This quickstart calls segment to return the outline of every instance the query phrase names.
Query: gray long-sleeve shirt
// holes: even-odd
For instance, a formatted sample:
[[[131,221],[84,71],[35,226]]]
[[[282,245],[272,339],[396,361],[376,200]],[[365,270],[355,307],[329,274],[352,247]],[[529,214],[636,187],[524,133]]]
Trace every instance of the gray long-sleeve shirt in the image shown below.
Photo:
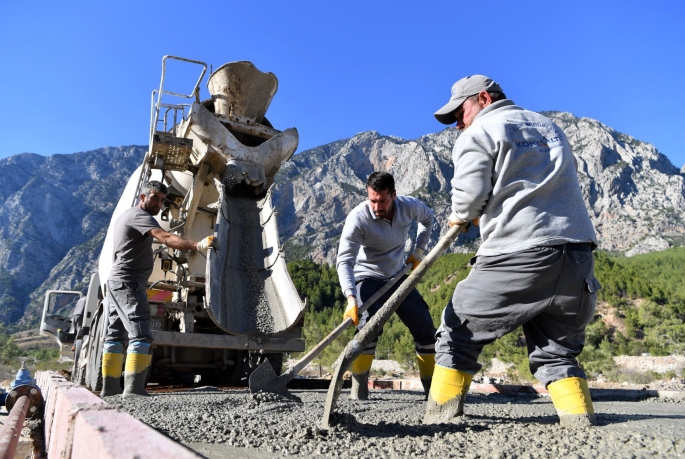
[[[336,266],[342,290],[346,296],[356,295],[355,279],[359,280],[370,277],[386,279],[397,273],[404,265],[405,246],[412,221],[418,221],[416,247],[425,249],[429,239],[429,233],[434,217],[433,211],[418,199],[406,196],[397,196],[394,202],[395,209],[392,221],[375,216],[367,200],[354,208],[346,218],[339,245],[336,262]]]
[[[452,209],[458,219],[468,221],[480,216],[480,229],[483,242],[477,254],[488,256],[515,252],[535,247],[570,243],[591,243],[597,245],[596,236],[583,200],[576,171],[576,162],[565,134],[557,125],[544,116],[515,105],[511,100],[503,100],[491,104],[480,112],[471,126],[458,137],[453,150],[454,176],[452,183]]]

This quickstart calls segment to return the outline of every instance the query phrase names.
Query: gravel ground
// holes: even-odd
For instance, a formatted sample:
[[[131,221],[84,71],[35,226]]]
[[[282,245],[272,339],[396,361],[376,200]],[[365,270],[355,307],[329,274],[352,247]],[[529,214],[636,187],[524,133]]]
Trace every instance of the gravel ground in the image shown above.
[[[319,428],[326,391],[291,391],[288,396],[261,393],[252,395],[243,390],[223,391],[209,386],[185,392],[165,393],[125,400],[115,396],[107,398],[108,403],[122,404],[123,409],[170,437],[184,443],[206,457],[347,457],[364,458],[413,456],[418,457],[512,458],[585,457],[599,458],[612,457],[685,457],[685,412],[681,403],[601,402],[595,404],[599,426],[588,429],[569,430],[560,427],[549,397],[468,394],[464,417],[459,422],[434,426],[421,425],[425,404],[421,393],[399,391],[372,391],[369,401],[348,400],[348,391],[343,391],[337,409],[337,426],[328,431]]]

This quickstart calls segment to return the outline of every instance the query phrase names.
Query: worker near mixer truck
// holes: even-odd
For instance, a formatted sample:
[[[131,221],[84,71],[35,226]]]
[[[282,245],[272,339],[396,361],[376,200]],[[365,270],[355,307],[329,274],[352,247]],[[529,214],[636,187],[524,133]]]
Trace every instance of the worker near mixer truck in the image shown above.
[[[101,397],[119,394],[147,395],[144,384],[151,359],[150,346],[153,340],[150,321],[150,310],[147,295],[147,281],[153,269],[152,237],[173,249],[205,252],[211,247],[217,248],[214,236],[209,236],[198,242],[191,241],[163,230],[154,217],[161,210],[167,189],[160,181],[150,181],[143,185],[138,205],[127,210],[118,217],[113,227],[114,263],[107,282],[108,328],[104,343],[102,363],[103,387]],[[126,353],[123,390],[120,383],[124,359],[124,341],[129,341]]]
[[[576,360],[584,345],[586,324],[593,318],[597,291],[601,288],[594,274],[593,250],[598,246],[595,233],[586,209],[577,177],[576,162],[564,132],[548,118],[518,106],[506,97],[499,84],[482,74],[459,79],[453,86],[449,102],[434,114],[442,124],[455,124],[460,133],[453,150],[454,176],[452,181],[450,226],[467,222],[479,217],[482,241],[468,277],[458,284],[450,301],[444,310],[437,334],[435,371],[424,418],[425,423],[446,422],[463,413],[464,399],[473,376],[482,366],[476,361],[484,346],[521,326],[525,334],[531,372],[546,386],[563,425],[585,426],[594,423],[594,413],[585,374]]]
[[[358,307],[386,284],[405,264],[411,263],[415,269],[422,258],[428,242],[434,215],[432,210],[416,198],[396,195],[394,177],[386,172],[374,172],[369,177],[366,185],[368,200],[355,207],[346,218],[339,245],[336,264],[341,286],[348,303],[344,318],[351,317],[358,331],[381,307],[399,286],[401,282],[396,283],[359,317]],[[427,305],[418,291],[413,289],[397,310],[397,315],[408,328],[414,339],[421,380],[427,393],[433,373],[435,346],[435,327]],[[368,379],[378,339],[377,337],[352,364],[352,385],[351,398],[363,400],[368,398]],[[415,249],[405,262],[405,245],[412,222],[418,222]]]

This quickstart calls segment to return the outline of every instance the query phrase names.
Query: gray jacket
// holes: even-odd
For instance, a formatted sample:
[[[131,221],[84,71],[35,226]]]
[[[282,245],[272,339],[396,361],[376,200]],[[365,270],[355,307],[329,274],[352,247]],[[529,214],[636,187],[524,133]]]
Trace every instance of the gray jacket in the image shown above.
[[[418,221],[416,247],[425,249],[429,239],[429,233],[434,217],[433,211],[418,199],[406,196],[397,196],[395,200],[395,208],[392,222],[375,216],[367,200],[355,207],[346,218],[339,245],[336,262],[336,266],[342,290],[346,296],[356,295],[355,281],[370,277],[388,279],[398,272],[403,267],[405,260],[405,246],[412,221]]]
[[[544,116],[515,105],[511,100],[502,100],[494,103],[482,110],[469,128],[458,137],[453,150],[454,174],[452,181],[452,209],[458,220],[469,221],[480,216],[480,229],[482,240],[478,255],[489,256],[515,252],[535,247],[562,244],[568,242],[597,244],[595,233],[582,197],[576,170],[576,162],[565,134],[557,125]]]

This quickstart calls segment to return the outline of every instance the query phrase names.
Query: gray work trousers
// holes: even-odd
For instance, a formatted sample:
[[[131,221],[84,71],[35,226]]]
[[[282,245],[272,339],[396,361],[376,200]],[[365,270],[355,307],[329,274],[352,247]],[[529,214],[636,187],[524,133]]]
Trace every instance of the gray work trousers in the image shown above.
[[[420,355],[435,354],[435,327],[428,306],[419,292],[415,287],[398,307],[396,313],[400,319],[409,330],[414,340],[416,353]],[[406,278],[406,277],[395,284],[361,315],[355,334],[359,332],[395,292]],[[362,303],[372,296],[386,284],[388,280],[372,278],[366,278],[357,284],[360,299]],[[379,337],[383,334],[382,330],[365,349],[363,354],[374,355]]]
[[[107,284],[108,290],[107,298],[108,328],[105,342],[119,342],[124,343],[127,339],[130,343],[141,342],[152,343],[153,339],[150,321],[150,309],[148,301],[146,281],[130,281],[108,280]]]
[[[436,334],[436,364],[474,374],[482,368],[477,359],[484,346],[522,325],[526,340],[531,370],[535,377],[546,385],[552,382],[569,377],[587,377],[575,358],[582,352],[585,341],[585,328],[594,316],[597,289],[601,288],[594,275],[594,261],[589,244],[565,244],[551,247],[540,247],[498,256],[478,256],[468,277],[458,284],[451,300],[443,312],[441,325]]]

